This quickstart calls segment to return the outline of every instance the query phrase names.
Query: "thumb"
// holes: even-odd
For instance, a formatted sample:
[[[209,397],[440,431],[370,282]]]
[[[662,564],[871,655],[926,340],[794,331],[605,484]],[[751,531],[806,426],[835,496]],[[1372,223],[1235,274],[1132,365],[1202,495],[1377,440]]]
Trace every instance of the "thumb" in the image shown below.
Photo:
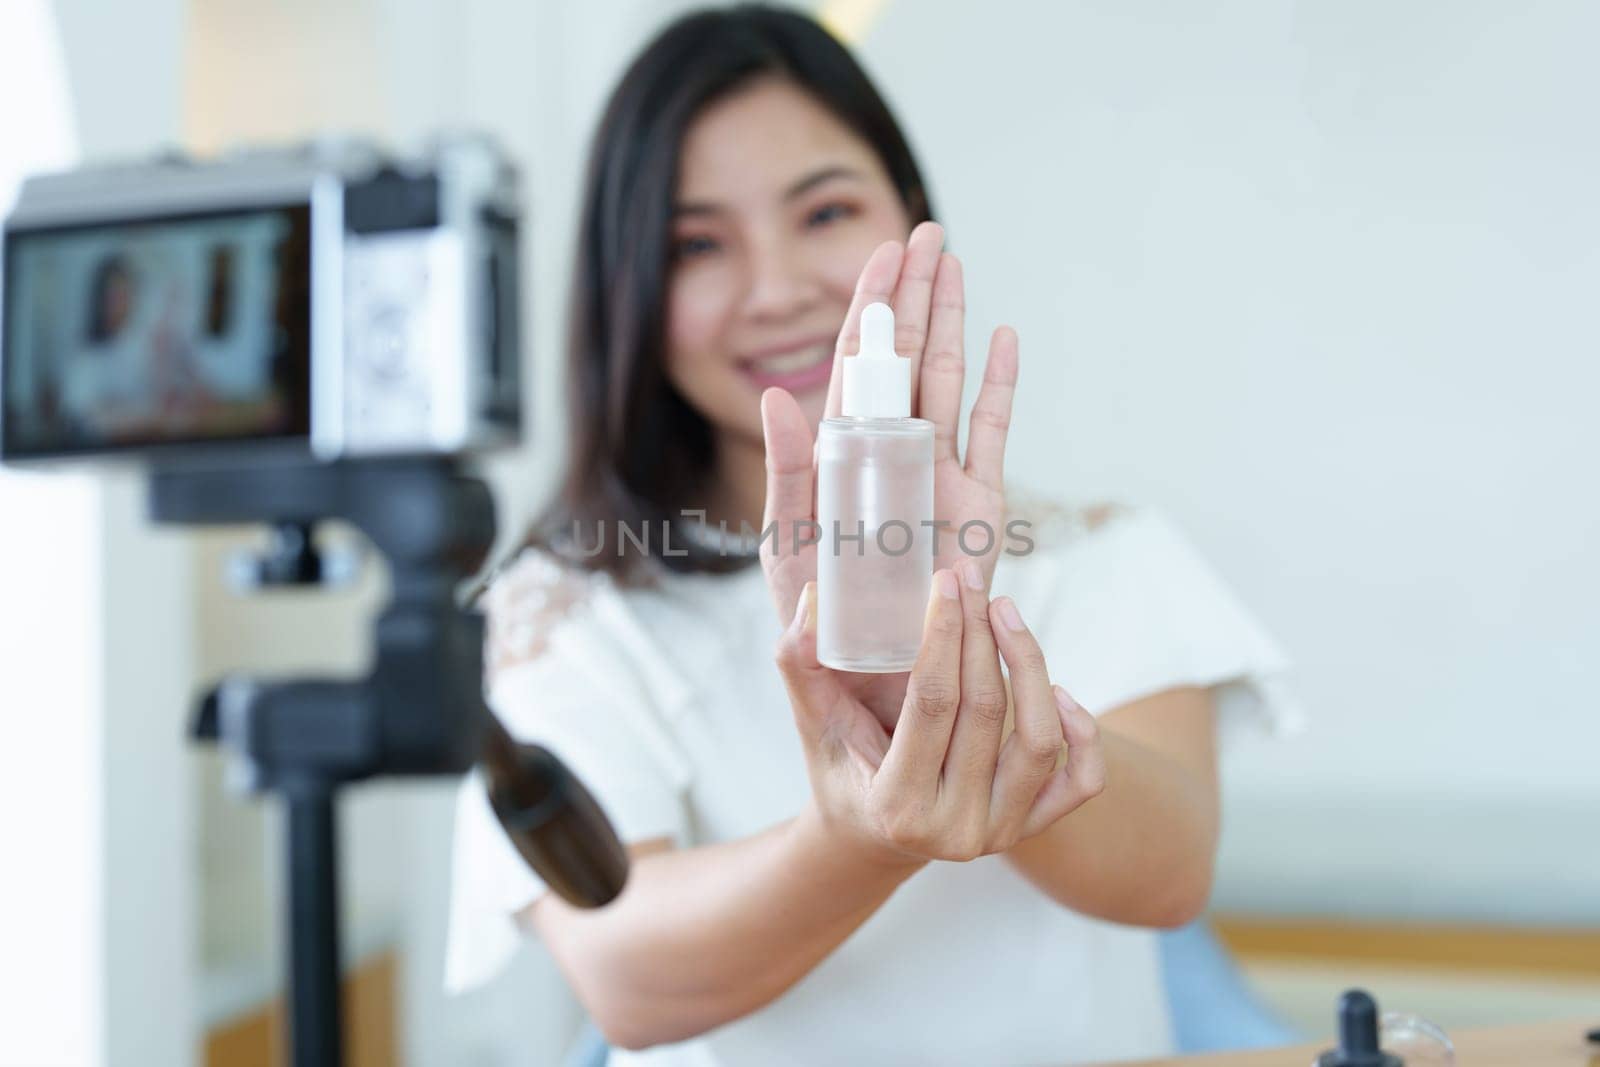
[[[825,719],[837,696],[837,680],[833,673],[818,662],[816,651],[816,584],[808,581],[801,590],[794,619],[779,640],[776,656],[777,665],[789,695],[797,726],[805,739],[814,740],[820,736]]]
[[[791,551],[785,537],[801,523],[811,519],[814,511],[814,459],[812,434],[807,418],[793,397],[781,388],[769,388],[762,396],[761,409],[765,449],[766,487],[763,531],[777,525],[778,537],[759,540],[762,560],[781,619],[788,616],[799,597],[804,571],[778,565],[788,561],[779,554]]]
[[[810,426],[797,401],[784,389],[773,387],[763,393],[761,406],[767,477],[764,522],[811,519],[813,512],[813,440]]]

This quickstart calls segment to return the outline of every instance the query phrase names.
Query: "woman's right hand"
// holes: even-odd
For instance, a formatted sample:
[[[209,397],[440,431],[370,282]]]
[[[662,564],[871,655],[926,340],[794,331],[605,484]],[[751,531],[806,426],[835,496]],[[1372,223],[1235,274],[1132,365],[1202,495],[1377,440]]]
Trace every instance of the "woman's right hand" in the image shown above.
[[[805,750],[817,811],[831,836],[869,859],[891,865],[915,865],[934,859],[964,861],[1005,850],[1066,815],[1103,790],[1105,770],[1095,719],[1049,680],[1044,655],[1007,597],[990,603],[981,571],[968,559],[935,574],[918,660],[910,675],[902,710],[891,733],[843,681],[849,678],[816,662],[815,585],[806,584],[794,620],[780,640],[777,657]],[[1005,737],[1008,704],[1001,656],[1010,671],[1016,728]],[[1066,765],[1056,768],[1063,742],[1067,745]]]

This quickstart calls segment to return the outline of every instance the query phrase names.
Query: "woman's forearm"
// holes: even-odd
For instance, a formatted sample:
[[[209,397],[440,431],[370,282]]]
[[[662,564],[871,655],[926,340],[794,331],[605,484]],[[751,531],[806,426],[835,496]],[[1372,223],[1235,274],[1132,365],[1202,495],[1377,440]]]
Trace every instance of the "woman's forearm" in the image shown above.
[[[1210,893],[1220,821],[1214,763],[1208,736],[1212,728],[1208,695],[1189,689],[1152,698],[1148,707],[1121,710],[1163,727],[1159,730],[1140,730],[1135,738],[1104,725],[1101,733],[1106,766],[1106,786],[1101,795],[1041,833],[1014,846],[1006,855],[1032,883],[1064,906],[1102,919],[1142,926],[1173,927],[1187,923],[1203,911]],[[1162,749],[1167,747],[1186,753],[1184,759]],[[1203,749],[1197,758],[1188,758],[1193,749]],[[1199,701],[1200,707],[1178,706]]]
[[[770,1002],[810,971],[875,912],[917,865],[885,866],[840,849],[824,831],[814,810],[742,840],[684,850],[664,850],[636,860],[624,893],[609,906],[595,911],[576,910],[548,893],[532,908],[532,920],[591,1015],[611,1042],[631,1049],[686,1039],[743,1016]]]

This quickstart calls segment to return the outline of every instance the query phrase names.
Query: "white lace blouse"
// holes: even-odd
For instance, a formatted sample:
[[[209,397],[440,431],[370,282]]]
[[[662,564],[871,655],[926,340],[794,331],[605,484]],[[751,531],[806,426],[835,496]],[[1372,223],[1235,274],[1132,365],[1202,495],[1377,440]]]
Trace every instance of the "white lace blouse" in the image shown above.
[[[684,848],[748,836],[797,813],[809,795],[805,766],[772,652],[781,628],[758,566],[730,576],[668,576],[654,589],[620,589],[607,579],[565,572],[546,556],[530,550],[504,569],[488,590],[490,703],[514,735],[550,747],[586,782],[626,842],[668,837]],[[1083,917],[1048,899],[999,856],[964,864],[934,863],[911,878],[851,937],[785,995],[749,1016],[681,1044],[611,1054],[612,1065],[973,1064],[1059,1063],[1168,1054],[1171,1037],[1153,932]],[[1173,686],[1217,687],[1223,732],[1252,722],[1276,731],[1294,727],[1299,717],[1281,684],[1284,655],[1169,523],[1150,511],[1118,509],[1086,522],[1084,511],[1026,507],[1036,548],[1028,556],[1001,556],[993,592],[1012,595],[1045,650],[1053,678],[1096,714]],[[475,775],[460,789],[446,985],[461,990],[492,979],[510,957],[521,933],[512,916],[545,891],[497,826]]]

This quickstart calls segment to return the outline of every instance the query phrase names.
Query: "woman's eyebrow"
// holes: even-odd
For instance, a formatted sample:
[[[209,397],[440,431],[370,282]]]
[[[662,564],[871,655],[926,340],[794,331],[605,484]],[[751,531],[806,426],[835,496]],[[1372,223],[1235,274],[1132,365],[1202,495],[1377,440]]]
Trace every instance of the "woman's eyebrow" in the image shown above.
[[[816,186],[836,178],[859,178],[863,176],[860,171],[843,165],[833,165],[819,168],[791,185],[785,193],[783,199],[790,202]]]

